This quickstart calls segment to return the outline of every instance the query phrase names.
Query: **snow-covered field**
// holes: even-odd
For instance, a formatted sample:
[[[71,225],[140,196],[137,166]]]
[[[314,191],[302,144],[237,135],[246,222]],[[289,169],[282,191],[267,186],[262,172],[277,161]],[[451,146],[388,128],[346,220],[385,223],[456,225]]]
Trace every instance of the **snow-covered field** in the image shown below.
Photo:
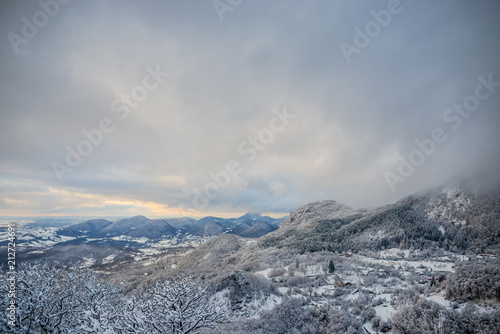
[[[75,238],[67,236],[61,236],[56,233],[59,228],[53,227],[34,227],[30,228],[23,226],[16,226],[16,244],[21,245],[25,247],[42,248],[54,246],[56,244],[63,242],[69,241],[75,239]],[[0,240],[7,240],[8,232],[6,231],[0,231]]]
[[[433,271],[438,272],[454,272],[454,262],[431,261],[427,260],[419,261],[395,260],[385,260],[369,258],[364,256],[358,256],[357,259],[369,263],[379,264],[396,268],[420,268],[424,267]]]

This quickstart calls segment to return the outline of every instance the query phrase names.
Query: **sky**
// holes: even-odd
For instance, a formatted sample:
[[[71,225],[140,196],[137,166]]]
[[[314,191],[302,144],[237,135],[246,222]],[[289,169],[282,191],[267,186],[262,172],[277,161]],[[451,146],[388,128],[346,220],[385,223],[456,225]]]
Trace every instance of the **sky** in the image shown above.
[[[232,217],[251,211],[279,217],[311,201],[331,199],[355,208],[368,208],[392,203],[405,196],[466,177],[484,188],[499,186],[500,138],[500,3],[496,1],[324,1],[291,0],[141,1],[13,0],[0,3],[0,216],[123,216],[200,217],[209,215]]]

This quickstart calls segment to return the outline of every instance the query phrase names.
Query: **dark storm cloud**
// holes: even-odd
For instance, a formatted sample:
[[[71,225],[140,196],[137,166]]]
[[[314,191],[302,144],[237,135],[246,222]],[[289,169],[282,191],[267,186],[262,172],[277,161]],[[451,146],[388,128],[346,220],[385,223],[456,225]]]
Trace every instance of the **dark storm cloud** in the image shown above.
[[[443,117],[445,111],[474,93],[480,75],[500,82],[499,7],[497,2],[444,1],[437,3],[409,1],[366,2],[340,1],[246,1],[224,14],[222,22],[211,2],[182,1],[106,1],[92,2],[74,1],[59,5],[57,12],[27,43],[19,44],[17,54],[9,40],[9,32],[22,36],[23,17],[32,22],[34,14],[44,9],[35,1],[3,1],[1,6],[0,161],[2,210],[5,214],[64,213],[119,214],[141,209],[162,214],[171,211],[193,214],[193,188],[201,190],[214,179],[208,174],[222,172],[229,161],[238,161],[241,171],[203,210],[213,212],[250,211],[285,212],[311,200],[334,199],[355,207],[379,205],[456,178],[481,175],[488,185],[499,182],[495,168],[500,161],[499,130],[500,86],[455,130]],[[81,130],[94,130],[105,117],[113,122],[114,128],[60,183],[51,166],[54,161],[65,163],[66,145],[74,149],[85,138]],[[414,141],[430,138],[434,129],[442,128],[448,138],[392,191],[383,173],[397,173],[398,166],[418,148]],[[112,102],[142,84],[150,66],[169,73],[123,121],[111,108]],[[237,151],[239,146],[268,127],[274,111],[285,108],[296,117],[252,158]],[[373,14],[397,5],[398,14],[392,14],[389,23],[346,60],[340,43],[355,45],[356,26],[362,30],[374,19]]]

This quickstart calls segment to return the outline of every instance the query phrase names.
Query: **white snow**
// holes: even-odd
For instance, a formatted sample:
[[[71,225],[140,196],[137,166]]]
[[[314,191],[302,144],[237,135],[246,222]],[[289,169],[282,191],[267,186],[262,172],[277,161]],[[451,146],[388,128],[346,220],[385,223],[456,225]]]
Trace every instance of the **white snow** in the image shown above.
[[[84,268],[92,266],[94,263],[95,265],[95,259],[91,258],[83,257],[84,262],[80,265],[80,268]]]
[[[267,269],[255,272],[256,275],[260,275],[265,277],[268,278],[270,273],[273,269],[274,268],[269,268]]]
[[[392,258],[399,258],[403,257],[404,258],[408,258],[410,254],[410,250],[403,250],[399,248],[390,248],[392,249],[383,250],[378,253],[380,257],[385,258],[391,257]]]
[[[102,264],[105,264],[112,263],[114,259],[116,256],[116,254],[112,254],[102,259]]]
[[[375,307],[374,308],[375,311],[377,316],[381,319],[385,321],[392,317],[395,312],[395,310],[393,306],[388,303],[384,303]]]
[[[149,239],[145,237],[140,238],[136,238],[123,235],[114,237],[110,238],[113,240],[120,241],[127,241],[140,243],[144,243],[148,242]]]
[[[444,262],[427,260],[421,261],[394,260],[390,260],[376,259],[370,258],[363,256],[359,256],[358,259],[369,263],[374,263],[383,265],[388,266],[399,267],[397,266],[406,267],[412,267],[417,268],[423,266],[434,271],[454,272],[454,262]]]
[[[445,307],[450,307],[450,302],[444,299],[443,295],[442,294],[437,294],[425,297],[428,301],[429,300],[433,301]]]
[[[373,329],[371,322],[368,322],[364,324],[363,327],[367,332],[368,330],[368,333],[372,334],[379,333]]]

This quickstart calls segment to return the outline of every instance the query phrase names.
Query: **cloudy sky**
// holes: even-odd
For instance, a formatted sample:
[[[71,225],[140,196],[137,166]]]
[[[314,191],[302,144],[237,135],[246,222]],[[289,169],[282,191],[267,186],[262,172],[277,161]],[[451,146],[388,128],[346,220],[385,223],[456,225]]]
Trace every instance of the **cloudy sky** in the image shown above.
[[[250,211],[281,216],[303,204],[316,200],[333,199],[355,208],[370,207],[391,203],[406,195],[441,185],[456,178],[471,177],[488,186],[498,184],[500,153],[500,5],[498,1],[311,1],[298,0],[142,1],[29,1],[11,0],[0,4],[0,216],[111,215],[182,216],[234,216]]]

